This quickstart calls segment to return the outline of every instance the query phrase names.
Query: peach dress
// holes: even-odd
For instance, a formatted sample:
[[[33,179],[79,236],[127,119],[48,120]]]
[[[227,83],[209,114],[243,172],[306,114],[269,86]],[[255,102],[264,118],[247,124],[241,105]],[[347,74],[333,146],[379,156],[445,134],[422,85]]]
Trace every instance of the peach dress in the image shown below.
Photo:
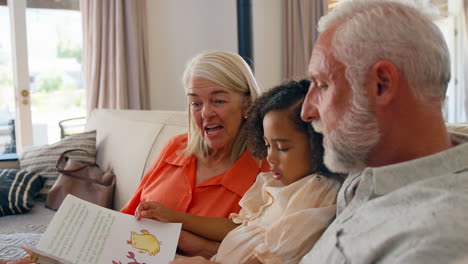
[[[229,233],[222,242],[217,254],[211,259],[217,262],[225,264],[230,263],[243,263],[254,257],[258,258],[263,263],[298,263],[306,253],[310,250],[326,228],[334,219],[336,208],[336,198],[340,185],[338,181],[314,174],[305,177],[285,187],[279,180],[273,179],[272,174],[267,172],[259,174],[255,183],[246,193],[240,202],[241,210],[238,214],[230,214],[232,221],[240,225]]]

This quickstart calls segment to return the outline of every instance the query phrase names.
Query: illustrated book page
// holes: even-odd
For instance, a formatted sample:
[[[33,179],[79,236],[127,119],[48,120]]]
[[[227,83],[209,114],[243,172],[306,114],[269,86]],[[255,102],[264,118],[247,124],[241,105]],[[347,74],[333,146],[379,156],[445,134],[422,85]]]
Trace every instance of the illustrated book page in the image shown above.
[[[120,264],[167,263],[174,259],[181,228],[181,223],[164,223],[148,219],[142,219],[138,221],[132,216],[108,209],[88,202],[68,194],[35,248],[25,248],[32,251],[39,257],[37,263],[45,264],[54,263],[54,259],[59,263],[81,264],[98,263]]]

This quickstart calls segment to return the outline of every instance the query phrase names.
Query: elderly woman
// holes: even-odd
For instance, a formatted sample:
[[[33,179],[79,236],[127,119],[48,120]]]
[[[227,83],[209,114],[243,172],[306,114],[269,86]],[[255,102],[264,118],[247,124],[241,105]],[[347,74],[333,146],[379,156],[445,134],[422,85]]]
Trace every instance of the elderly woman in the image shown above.
[[[239,55],[225,51],[207,51],[196,56],[188,63],[184,73],[183,81],[188,100],[189,132],[173,137],[164,147],[142,180],[133,196],[120,212],[135,214],[138,208],[157,209],[159,203],[175,210],[201,216],[220,217],[227,217],[232,213],[238,213],[240,209],[238,202],[255,181],[258,173],[270,170],[267,162],[254,159],[246,148],[246,135],[242,134],[247,112],[251,102],[257,98],[261,92],[248,65]],[[215,253],[218,245],[182,231],[178,246],[186,255],[204,255],[209,256]],[[197,243],[203,252],[186,252],[183,248],[193,248],[193,243]],[[0,260],[0,263],[29,263],[26,258],[9,262]],[[146,217],[151,219],[151,215],[141,215],[137,213],[136,218]]]
[[[241,133],[250,104],[261,92],[248,65],[239,55],[225,51],[207,51],[196,56],[188,63],[183,77],[183,81],[188,101],[189,123],[189,132],[172,138],[163,149],[142,180],[134,195],[121,212],[134,214],[141,202],[147,209],[158,205],[150,201],[155,201],[175,210],[202,216],[227,217],[232,213],[241,210],[238,202],[254,182],[259,172],[268,170],[267,162],[255,160],[246,149],[246,136]],[[136,217],[151,217],[150,214]]]

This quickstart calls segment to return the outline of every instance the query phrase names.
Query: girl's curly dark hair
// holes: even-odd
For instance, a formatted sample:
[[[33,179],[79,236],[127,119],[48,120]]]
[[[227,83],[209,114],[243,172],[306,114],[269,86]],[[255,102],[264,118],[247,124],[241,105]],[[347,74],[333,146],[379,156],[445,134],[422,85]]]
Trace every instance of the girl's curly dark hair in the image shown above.
[[[329,171],[326,167],[323,162],[324,149],[322,143],[322,135],[316,132],[310,123],[302,120],[300,115],[302,104],[310,86],[310,81],[305,79],[298,81],[290,81],[278,86],[272,88],[261,95],[258,99],[254,101],[248,113],[248,118],[245,126],[247,138],[247,145],[255,158],[262,159],[267,156],[267,150],[264,139],[263,121],[264,117],[269,111],[276,110],[290,110],[290,118],[297,129],[307,135],[309,139],[309,143],[312,151],[312,158],[311,162],[317,166],[315,172],[327,177],[332,177],[342,181],[342,175],[336,174]]]

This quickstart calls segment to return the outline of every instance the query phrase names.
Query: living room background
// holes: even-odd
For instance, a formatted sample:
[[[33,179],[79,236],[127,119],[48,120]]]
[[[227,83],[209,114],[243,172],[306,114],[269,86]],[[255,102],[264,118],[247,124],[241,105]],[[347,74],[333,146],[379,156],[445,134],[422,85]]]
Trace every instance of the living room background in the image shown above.
[[[146,0],[146,12],[148,32],[148,74],[149,108],[163,110],[185,110],[186,101],[181,82],[183,68],[187,60],[203,50],[210,49],[219,49],[237,52],[238,48],[237,43],[236,1],[202,0],[193,1],[187,0]],[[36,129],[36,136],[31,132],[26,133],[21,144],[25,146],[52,143],[60,139],[58,121],[68,118],[85,115],[84,91],[79,74],[76,70],[80,57],[76,52],[80,47],[79,39],[81,22],[77,8],[79,0],[44,1],[40,0],[15,0],[15,5],[23,1],[28,8],[32,3],[47,2],[62,5],[67,2],[74,3],[68,12],[68,20],[75,19],[75,27],[68,24],[63,32],[72,35],[61,41],[61,47],[56,47],[57,53],[67,54],[70,62],[65,68],[73,64],[73,73],[66,77],[50,74],[46,78],[40,77],[35,69],[48,70],[49,63],[30,63],[29,70],[30,98],[34,105],[34,91],[38,91],[40,84],[32,82],[41,80],[42,85],[56,86],[59,91],[70,90],[70,82],[76,91],[74,96],[51,96],[68,106],[77,106],[70,110],[62,111],[54,110],[58,117],[47,125],[47,135],[40,140],[35,138],[47,122],[34,119],[39,110],[33,108],[30,130]],[[253,37],[253,56],[256,78],[261,86],[270,87],[283,81],[284,47],[283,39],[285,18],[284,9],[285,2],[297,1],[300,5],[302,0],[252,0]],[[432,0],[444,13],[444,19],[438,23],[448,41],[451,52],[453,77],[449,89],[445,111],[447,122],[467,122],[467,91],[466,60],[466,19],[464,12],[467,0]],[[0,102],[0,112],[7,106],[14,109],[10,113],[0,114],[0,123],[3,117],[15,119],[15,104],[22,104],[21,91],[14,91],[12,71],[1,66],[5,59],[2,43],[0,49],[0,80],[7,89],[3,91]],[[44,55],[47,49],[40,50],[28,48],[30,62],[37,55]],[[27,22],[28,44],[34,35],[28,32],[34,27]],[[32,41],[38,44],[46,43],[50,40],[45,37]],[[0,0],[0,9],[7,10],[4,0]],[[332,8],[336,1],[322,0]],[[50,106],[60,104],[52,101],[44,101]],[[41,31],[35,24],[34,32]],[[22,126],[27,130],[29,126],[16,123]],[[41,92],[51,88],[40,88]],[[0,34],[8,34],[0,30]]]

